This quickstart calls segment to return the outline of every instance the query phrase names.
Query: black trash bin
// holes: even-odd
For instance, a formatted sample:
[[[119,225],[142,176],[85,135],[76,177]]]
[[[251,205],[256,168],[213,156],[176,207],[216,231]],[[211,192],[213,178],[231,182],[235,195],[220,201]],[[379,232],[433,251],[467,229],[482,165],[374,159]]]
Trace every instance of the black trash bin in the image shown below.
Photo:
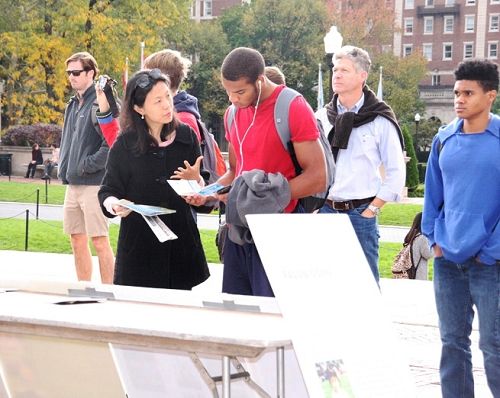
[[[12,158],[12,154],[0,154],[0,175],[5,175],[9,176],[9,180],[10,180],[11,172]]]

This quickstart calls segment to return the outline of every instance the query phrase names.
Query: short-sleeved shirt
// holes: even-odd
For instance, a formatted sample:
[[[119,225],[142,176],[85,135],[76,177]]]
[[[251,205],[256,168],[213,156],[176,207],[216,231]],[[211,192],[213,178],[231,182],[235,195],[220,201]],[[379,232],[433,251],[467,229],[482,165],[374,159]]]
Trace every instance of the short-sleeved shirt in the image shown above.
[[[226,139],[232,144],[236,160],[236,177],[244,171],[259,169],[269,173],[281,173],[289,180],[295,177],[295,169],[289,153],[283,146],[275,126],[274,109],[277,97],[284,87],[283,85],[276,88],[271,95],[259,104],[257,109],[253,106],[237,109],[230,131],[228,131],[226,122]],[[297,96],[290,105],[289,118],[290,135],[292,142],[314,141],[320,136],[312,108],[302,96]],[[291,212],[297,204],[297,200],[292,200],[284,211]],[[255,120],[251,123],[256,111]]]

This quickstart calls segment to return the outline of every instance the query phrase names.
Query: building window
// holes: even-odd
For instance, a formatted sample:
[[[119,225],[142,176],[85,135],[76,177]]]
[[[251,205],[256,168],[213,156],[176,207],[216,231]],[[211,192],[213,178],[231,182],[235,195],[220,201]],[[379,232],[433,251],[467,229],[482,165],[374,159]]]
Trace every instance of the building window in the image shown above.
[[[471,58],[473,57],[473,43],[469,42],[468,43],[464,43],[464,59]]]
[[[422,44],[422,51],[423,55],[428,61],[432,61],[432,43]]]
[[[500,21],[500,15],[498,14],[492,14],[490,15],[489,26],[489,31],[492,32],[497,32],[499,31]]]
[[[467,6],[471,6],[476,4],[476,1],[474,0],[466,0],[466,4]]]
[[[468,33],[474,32],[475,24],[475,16],[473,15],[466,15],[465,18],[465,32]]]
[[[407,35],[412,35],[413,33],[413,18],[405,18],[404,21],[404,34]]]
[[[434,17],[432,16],[428,16],[430,17],[424,17],[424,34],[431,34],[433,33]]]
[[[496,59],[498,56],[498,42],[489,42],[488,45],[488,58]]]
[[[456,0],[445,0],[445,6],[454,6],[456,2]]]
[[[447,15],[445,16],[444,17],[444,33],[453,33],[454,29],[454,16],[452,15]]]
[[[207,17],[211,17],[212,15],[212,0],[205,0],[204,3],[204,16]]]
[[[404,7],[406,9],[414,9],[414,0],[405,0]]]
[[[440,75],[436,73],[432,75],[432,86],[439,86],[440,84]]]
[[[490,0],[490,4],[493,4],[491,5],[496,4],[500,4],[500,0]]]
[[[443,43],[443,60],[451,60],[452,58],[452,50],[453,46],[452,43]]]
[[[406,44],[404,45],[403,46],[403,57],[406,57],[411,55],[412,53],[412,44]]]
[[[428,7],[434,7],[434,0],[425,0],[425,6]]]

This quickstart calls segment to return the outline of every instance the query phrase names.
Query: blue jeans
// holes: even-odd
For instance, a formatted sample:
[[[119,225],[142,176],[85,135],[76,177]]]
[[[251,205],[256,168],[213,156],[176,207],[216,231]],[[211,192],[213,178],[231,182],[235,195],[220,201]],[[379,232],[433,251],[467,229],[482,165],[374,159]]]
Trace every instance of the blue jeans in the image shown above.
[[[489,388],[495,398],[500,398],[500,265],[486,265],[479,263],[472,259],[462,264],[457,264],[442,257],[434,258],[434,288],[442,345],[440,368],[441,386],[443,398],[463,398],[474,397],[474,387],[470,347],[471,343],[470,338],[474,314],[473,305],[476,307],[479,319],[479,334],[480,338],[479,347],[483,353],[485,370]]]
[[[371,270],[374,277],[378,284],[379,278],[378,262],[379,256],[379,235],[377,217],[367,218],[360,215],[368,207],[368,203],[357,208],[346,211],[338,211],[333,209],[329,206],[325,205],[320,209],[319,213],[330,213],[347,214],[351,222],[357,237],[360,243]]]
[[[274,297],[274,294],[257,250],[255,244],[249,244],[239,245],[231,241],[227,235],[225,243],[224,252],[223,286],[221,292],[233,294]]]
[[[223,274],[223,283],[222,292],[232,294],[274,297],[274,293],[267,276],[255,244],[249,244],[239,245],[231,241],[228,235],[226,235],[223,258],[224,267]],[[304,213],[303,206],[298,203],[293,213]]]

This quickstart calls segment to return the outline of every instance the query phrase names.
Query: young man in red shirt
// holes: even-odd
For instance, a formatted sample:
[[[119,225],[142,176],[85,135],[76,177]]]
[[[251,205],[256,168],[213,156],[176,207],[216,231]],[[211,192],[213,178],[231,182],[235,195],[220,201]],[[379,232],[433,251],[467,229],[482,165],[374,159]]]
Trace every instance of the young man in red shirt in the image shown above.
[[[226,137],[228,141],[229,169],[218,181],[223,185],[229,185],[243,173],[258,169],[268,173],[280,173],[288,182],[291,200],[284,207],[285,214],[300,210],[298,204],[299,199],[325,190],[327,176],[325,159],[314,114],[310,106],[302,96],[296,97],[290,105],[289,118],[290,133],[297,159],[303,171],[297,175],[289,152],[284,148],[275,126],[274,109],[277,97],[285,86],[273,83],[265,75],[265,63],[261,54],[253,49],[241,47],[233,50],[227,55],[222,64],[222,84],[231,102],[236,109],[230,129],[228,129],[227,118],[231,108],[226,111],[225,117]],[[237,244],[229,238],[225,241],[224,260],[223,292],[227,293],[262,296],[274,296],[273,292],[266,275],[254,243]],[[189,204],[201,205],[207,198],[197,195],[186,198]],[[228,195],[219,195],[220,200],[226,201]],[[231,203],[230,199],[227,211],[229,215]]]

